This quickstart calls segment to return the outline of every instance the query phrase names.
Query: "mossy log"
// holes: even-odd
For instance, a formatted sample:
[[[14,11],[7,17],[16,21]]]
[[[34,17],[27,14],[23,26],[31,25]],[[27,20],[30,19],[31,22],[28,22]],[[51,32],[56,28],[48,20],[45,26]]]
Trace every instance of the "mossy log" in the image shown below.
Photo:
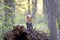
[[[49,40],[48,36],[47,36],[43,34],[38,33],[37,31],[32,29],[30,30],[25,29],[24,26],[23,26],[18,25],[14,27],[13,30],[9,31],[11,32],[6,32],[4,35],[3,39],[6,40]]]

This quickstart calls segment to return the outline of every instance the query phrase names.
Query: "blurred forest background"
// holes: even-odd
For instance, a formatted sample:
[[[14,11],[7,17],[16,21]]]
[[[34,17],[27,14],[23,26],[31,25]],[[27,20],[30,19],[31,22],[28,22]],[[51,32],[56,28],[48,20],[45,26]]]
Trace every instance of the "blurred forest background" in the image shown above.
[[[8,31],[13,29],[13,26],[17,25],[21,25],[25,26],[26,29],[26,20],[25,22],[26,18],[26,15],[30,13],[33,15],[33,28],[39,32],[42,31],[48,34],[49,35],[50,35],[51,40],[57,40],[55,39],[59,38],[60,26],[60,0],[47,0],[49,1],[45,0],[0,0],[0,40],[3,40],[3,38],[2,38],[4,33],[8,32]]]

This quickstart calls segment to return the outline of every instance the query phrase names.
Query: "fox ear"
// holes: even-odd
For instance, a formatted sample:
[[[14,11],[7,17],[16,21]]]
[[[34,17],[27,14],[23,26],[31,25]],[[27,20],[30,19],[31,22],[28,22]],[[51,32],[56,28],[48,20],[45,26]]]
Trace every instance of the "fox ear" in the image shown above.
[[[28,15],[27,18],[29,18]]]
[[[32,18],[32,16],[27,16],[27,18]]]

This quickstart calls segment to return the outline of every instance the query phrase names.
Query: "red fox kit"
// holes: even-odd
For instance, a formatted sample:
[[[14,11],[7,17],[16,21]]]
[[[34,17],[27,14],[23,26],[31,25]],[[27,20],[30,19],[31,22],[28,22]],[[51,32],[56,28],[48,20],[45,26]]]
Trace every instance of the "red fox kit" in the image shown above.
[[[27,15],[26,21],[27,29],[33,29],[32,24],[32,15]]]

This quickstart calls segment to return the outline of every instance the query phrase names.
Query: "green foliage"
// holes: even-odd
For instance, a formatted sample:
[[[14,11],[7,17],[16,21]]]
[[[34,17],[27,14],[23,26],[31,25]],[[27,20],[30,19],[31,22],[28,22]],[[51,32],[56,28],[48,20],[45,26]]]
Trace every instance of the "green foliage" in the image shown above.
[[[2,35],[9,30],[13,29],[13,26],[19,24],[17,25],[21,25],[25,26],[26,29],[26,23],[25,19],[26,21],[26,16],[28,9],[28,1],[26,0],[18,0],[20,1],[16,0],[15,0],[14,4],[15,2],[15,9],[16,10],[12,11],[13,10],[12,6],[6,5],[5,6],[3,1],[3,4],[0,4],[1,5],[0,8],[1,12],[0,10],[0,17],[2,15],[1,19],[2,18],[1,20],[0,18],[0,40],[2,40]],[[47,23],[46,25],[44,22],[44,15],[42,13],[40,14],[39,15],[37,11],[36,15],[35,22],[33,24],[34,29],[38,31],[46,31],[44,30],[48,31]],[[30,2],[30,10],[32,14],[32,0]],[[6,11],[7,9],[7,13]],[[40,10],[36,10],[38,11]],[[40,1],[41,0],[39,0],[39,1]],[[4,9],[5,9],[5,10],[4,11]],[[33,19],[33,21],[34,21],[34,20]]]

